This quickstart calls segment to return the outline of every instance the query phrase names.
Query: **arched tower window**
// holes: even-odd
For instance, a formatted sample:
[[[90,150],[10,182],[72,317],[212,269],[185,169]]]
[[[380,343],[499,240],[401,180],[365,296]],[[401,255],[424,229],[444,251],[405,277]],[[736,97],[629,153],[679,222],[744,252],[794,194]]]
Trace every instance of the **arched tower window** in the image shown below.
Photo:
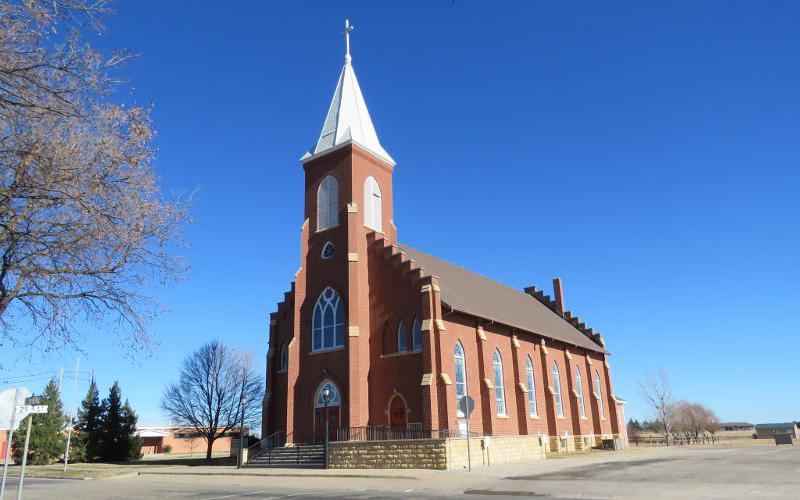
[[[332,176],[328,175],[319,184],[317,195],[317,231],[321,231],[338,225],[339,199],[339,188],[337,180]]]
[[[364,225],[377,231],[382,231],[382,205],[381,192],[378,184],[374,177],[369,176],[365,181],[364,188]]]
[[[603,398],[602,390],[599,373],[595,370],[594,381],[595,387],[596,397],[598,401],[598,405],[599,411],[601,418],[605,418],[605,414]]]
[[[404,352],[408,350],[408,342],[407,331],[404,322],[401,320],[398,325],[397,332],[397,352]]]
[[[553,361],[552,369],[553,385],[553,395],[556,408],[556,412],[559,418],[564,416],[561,392],[561,388],[559,370],[557,362]]]
[[[581,372],[579,367],[575,365],[575,386],[576,396],[578,400],[579,408],[581,417],[586,417],[584,397]]]
[[[326,260],[332,258],[335,253],[335,249],[334,245],[331,241],[327,241],[324,245],[321,252],[321,258]]]
[[[506,407],[503,380],[503,369],[501,356],[499,350],[494,351],[493,363],[494,371],[494,380],[496,400],[496,405],[497,415],[501,416],[506,415]]]
[[[422,348],[422,339],[421,326],[420,322],[418,318],[414,318],[412,325],[412,347],[413,351],[420,351]]]
[[[461,343],[457,342],[454,348],[455,383],[456,387],[457,403],[457,416],[461,418],[465,416],[461,409],[461,400],[467,396],[467,385],[464,350]]]
[[[320,295],[316,303],[313,314],[312,327],[312,350],[315,351],[341,347],[344,345],[344,305],[339,294],[330,287],[326,287]]]
[[[533,364],[530,356],[526,356],[526,367],[527,389],[528,401],[529,415],[532,417],[538,416],[538,412],[536,399],[535,380]]]
[[[279,371],[283,372],[288,369],[288,343],[283,343],[280,349],[279,362]]]

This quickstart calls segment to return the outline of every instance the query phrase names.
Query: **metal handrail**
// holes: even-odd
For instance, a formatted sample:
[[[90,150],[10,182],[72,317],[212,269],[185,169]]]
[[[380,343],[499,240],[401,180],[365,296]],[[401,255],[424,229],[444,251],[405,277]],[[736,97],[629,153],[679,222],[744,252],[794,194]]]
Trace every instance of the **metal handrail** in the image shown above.
[[[285,444],[286,438],[283,431],[278,431],[260,440],[254,444],[248,447],[248,457],[254,456],[252,454],[253,453],[259,454]]]
[[[454,430],[449,429],[393,428],[390,426],[365,426],[361,427],[342,427],[337,430],[337,441],[382,441],[428,439],[463,438],[467,437],[466,431],[458,429]],[[470,431],[468,437],[484,437],[482,433]]]

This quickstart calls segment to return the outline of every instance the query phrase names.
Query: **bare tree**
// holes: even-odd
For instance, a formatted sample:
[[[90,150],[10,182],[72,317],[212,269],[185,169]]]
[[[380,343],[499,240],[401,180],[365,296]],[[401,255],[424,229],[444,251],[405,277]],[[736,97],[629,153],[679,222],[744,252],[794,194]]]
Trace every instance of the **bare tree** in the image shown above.
[[[172,253],[187,219],[186,204],[163,196],[152,163],[154,151],[151,142],[153,135],[148,110],[137,107],[128,108],[105,102],[120,83],[109,72],[128,56],[121,52],[105,58],[79,39],[79,30],[88,23],[95,30],[108,10],[105,0],[7,0],[0,2],[0,329],[0,341],[26,342],[29,346],[38,341],[43,349],[56,349],[76,342],[76,324],[83,321],[122,332],[132,348],[148,346],[147,321],[157,310],[154,300],[143,292],[149,285],[175,281],[185,268]]]
[[[161,408],[179,424],[193,428],[205,438],[207,445],[206,459],[210,460],[214,441],[232,429],[239,427],[243,414],[245,425],[252,425],[260,421],[261,402],[263,395],[263,386],[260,375],[254,368],[253,355],[233,349],[218,341],[213,341],[202,346],[184,360],[179,380],[166,389],[161,402]]]
[[[720,429],[720,419],[714,411],[710,409],[706,409],[708,413],[707,412],[706,419],[706,429],[710,435],[712,442],[716,442],[716,436]]]
[[[670,436],[672,430],[673,406],[673,399],[671,383],[668,373],[662,369],[656,374],[649,375],[647,379],[639,383],[639,393],[648,405],[653,413],[654,418],[665,440],[665,444],[669,444]]]

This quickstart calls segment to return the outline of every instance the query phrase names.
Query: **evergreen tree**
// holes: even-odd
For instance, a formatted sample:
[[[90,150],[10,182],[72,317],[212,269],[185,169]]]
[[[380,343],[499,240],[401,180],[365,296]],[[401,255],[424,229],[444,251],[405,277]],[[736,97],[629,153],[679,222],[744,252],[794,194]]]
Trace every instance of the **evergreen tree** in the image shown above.
[[[101,429],[102,433],[101,457],[103,461],[120,461],[138,458],[140,450],[140,439],[134,435],[136,430],[137,417],[126,400],[123,406],[120,385],[116,380],[110,390],[108,398],[104,399],[102,405],[103,412]]]
[[[66,424],[59,392],[55,381],[51,380],[45,388],[39,404],[48,406],[48,413],[33,415],[31,434],[29,444],[27,463],[37,465],[48,464],[57,460],[64,451],[64,437],[62,433]],[[14,433],[13,440],[14,456],[16,461],[21,461],[22,457],[29,416],[20,422],[17,432]]]
[[[123,429],[126,442],[127,440],[128,458],[132,460],[140,459],[142,455],[141,450],[142,442],[142,438],[136,435],[137,427],[138,417],[131,407],[127,399],[126,400],[123,409]]]
[[[75,427],[78,434],[73,436],[74,447],[71,453],[71,460],[78,461],[98,461],[102,454],[102,437],[103,409],[100,403],[99,392],[94,378],[79,410]]]

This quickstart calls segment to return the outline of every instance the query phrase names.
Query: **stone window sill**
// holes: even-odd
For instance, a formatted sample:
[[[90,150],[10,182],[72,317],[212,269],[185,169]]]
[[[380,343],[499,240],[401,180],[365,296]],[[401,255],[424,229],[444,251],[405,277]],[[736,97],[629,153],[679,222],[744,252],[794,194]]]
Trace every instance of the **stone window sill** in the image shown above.
[[[387,358],[400,357],[410,355],[419,354],[422,352],[420,351],[404,351],[400,352],[396,352],[394,353],[383,354],[379,357],[383,358]]]
[[[325,232],[326,231],[334,229],[339,227],[339,224],[335,224],[337,225],[327,227],[322,229],[319,229],[315,231],[315,234],[320,234]]]
[[[339,347],[327,348],[309,352],[309,355],[316,355],[345,350],[345,346],[337,346]]]
[[[497,418],[500,419],[508,419],[510,418],[507,414],[505,415],[497,415]]]

